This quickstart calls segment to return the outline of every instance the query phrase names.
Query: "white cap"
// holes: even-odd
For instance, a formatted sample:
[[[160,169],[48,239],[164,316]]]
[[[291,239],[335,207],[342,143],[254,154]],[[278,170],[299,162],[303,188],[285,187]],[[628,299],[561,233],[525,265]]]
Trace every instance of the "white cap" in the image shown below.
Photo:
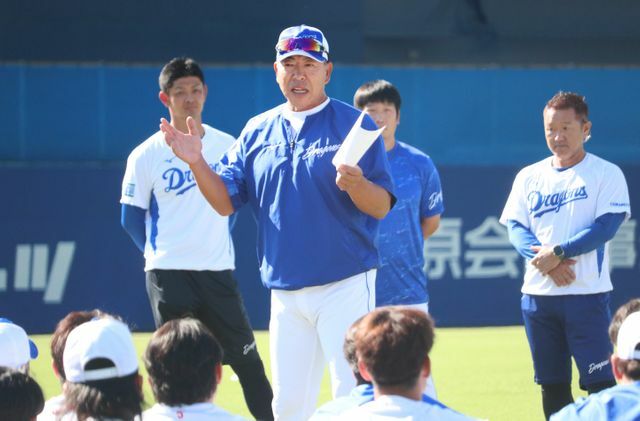
[[[640,350],[635,349],[640,343],[640,312],[635,312],[628,315],[622,323],[619,330],[617,338],[617,346],[616,355],[620,358],[626,360],[640,360]]]
[[[76,327],[68,335],[63,355],[63,364],[66,377],[68,381],[79,383],[90,381],[123,377],[135,373],[138,369],[138,360],[130,331],[124,323],[110,317],[105,317],[84,323]],[[109,359],[114,365],[113,367],[85,370],[86,363],[98,358]]]
[[[20,369],[30,361],[30,359],[37,357],[37,348],[32,344],[23,328],[13,323],[7,319],[0,319],[0,366],[16,369]]]
[[[280,34],[276,46],[276,60],[281,61],[291,56],[298,55],[302,55],[323,63],[328,61],[329,48],[329,44],[323,33],[317,28],[306,25],[299,25],[284,29]],[[305,49],[302,43],[296,41],[306,40],[312,40],[322,47],[322,51],[310,51]],[[280,43],[286,40],[291,40],[293,44],[289,50],[279,50]]]

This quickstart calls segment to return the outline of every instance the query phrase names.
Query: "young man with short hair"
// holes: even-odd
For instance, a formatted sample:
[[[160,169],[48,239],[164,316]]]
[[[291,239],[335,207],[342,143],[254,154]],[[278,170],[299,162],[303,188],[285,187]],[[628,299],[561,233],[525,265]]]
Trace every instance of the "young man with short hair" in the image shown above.
[[[148,345],[143,358],[149,377],[150,384],[157,403],[152,407],[143,413],[143,420],[183,420],[197,421],[201,420],[236,421],[245,419],[231,414],[211,403],[222,377],[222,367],[223,351],[216,339],[200,321],[192,318],[185,318],[166,322],[153,335]]]
[[[379,308],[368,314],[361,320],[355,333],[355,345],[359,372],[364,379],[372,382],[374,386],[374,399],[342,414],[337,420],[356,420],[371,419],[390,420],[395,419],[423,421],[468,421],[472,419],[443,405],[437,401],[423,396],[426,381],[431,371],[431,361],[429,355],[434,342],[434,328],[432,318],[421,310],[397,306],[387,306]]]
[[[247,406],[254,417],[260,420],[272,420],[271,405],[273,394],[257,349],[253,331],[235,280],[232,273],[235,267],[233,243],[229,227],[229,218],[211,211],[209,205],[198,189],[194,176],[188,165],[176,156],[166,144],[162,132],[158,131],[137,147],[129,156],[122,187],[122,225],[145,255],[146,285],[156,327],[172,319],[190,316],[201,320],[219,339],[225,351],[225,364],[231,365],[241,384]],[[160,89],[159,98],[170,114],[170,127],[187,132],[187,118],[192,122],[194,133],[201,142],[203,162],[211,169],[236,139],[202,122],[202,113],[208,91],[201,67],[191,58],[175,58],[164,66],[159,77]]]

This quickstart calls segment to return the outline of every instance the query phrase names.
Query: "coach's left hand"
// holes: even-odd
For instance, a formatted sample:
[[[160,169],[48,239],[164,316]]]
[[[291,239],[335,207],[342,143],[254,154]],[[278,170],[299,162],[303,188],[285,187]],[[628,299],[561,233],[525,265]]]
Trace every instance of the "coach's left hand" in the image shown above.
[[[561,258],[555,255],[553,251],[553,247],[543,246],[532,246],[531,249],[538,254],[531,260],[531,264],[539,270],[542,274],[546,276],[552,270],[560,264]]]

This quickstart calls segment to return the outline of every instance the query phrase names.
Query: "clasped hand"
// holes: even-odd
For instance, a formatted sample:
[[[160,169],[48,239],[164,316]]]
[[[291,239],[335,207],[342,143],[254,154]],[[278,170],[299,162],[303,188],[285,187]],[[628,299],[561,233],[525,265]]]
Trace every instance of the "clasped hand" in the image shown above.
[[[547,246],[532,246],[531,248],[537,255],[531,260],[531,264],[539,270],[543,275],[551,277],[554,282],[557,286],[565,286],[569,285],[575,281],[575,274],[573,270],[573,265],[575,265],[576,261],[572,259],[562,259],[554,254],[553,247]]]

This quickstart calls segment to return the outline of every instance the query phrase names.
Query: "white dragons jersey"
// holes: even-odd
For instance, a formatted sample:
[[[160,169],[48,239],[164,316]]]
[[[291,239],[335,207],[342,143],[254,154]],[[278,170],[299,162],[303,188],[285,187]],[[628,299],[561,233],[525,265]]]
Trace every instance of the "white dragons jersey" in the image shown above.
[[[593,224],[595,219],[607,213],[626,213],[626,218],[630,217],[630,201],[626,181],[622,172],[617,166],[594,155],[587,153],[584,159],[573,167],[560,171],[552,167],[552,156],[521,170],[516,177],[510,194],[500,219],[501,224],[506,224],[508,220],[514,220],[526,227],[538,238],[542,245],[553,245],[562,243]],[[550,277],[544,276],[527,261],[522,292],[533,295],[556,295],[593,294],[612,290],[609,269],[608,244],[583,255],[573,257],[577,262],[573,267],[577,280],[568,286],[557,287]]]
[[[156,269],[197,270],[212,270],[216,271],[234,269],[234,252],[228,217],[221,216],[211,207],[199,190],[188,165],[174,155],[170,147],[166,145],[163,134],[159,131],[135,148],[128,158],[122,189],[121,203],[146,209],[146,239],[144,255],[146,260],[145,271]],[[235,140],[232,136],[204,124],[205,134],[202,140],[204,157],[212,168]]]

